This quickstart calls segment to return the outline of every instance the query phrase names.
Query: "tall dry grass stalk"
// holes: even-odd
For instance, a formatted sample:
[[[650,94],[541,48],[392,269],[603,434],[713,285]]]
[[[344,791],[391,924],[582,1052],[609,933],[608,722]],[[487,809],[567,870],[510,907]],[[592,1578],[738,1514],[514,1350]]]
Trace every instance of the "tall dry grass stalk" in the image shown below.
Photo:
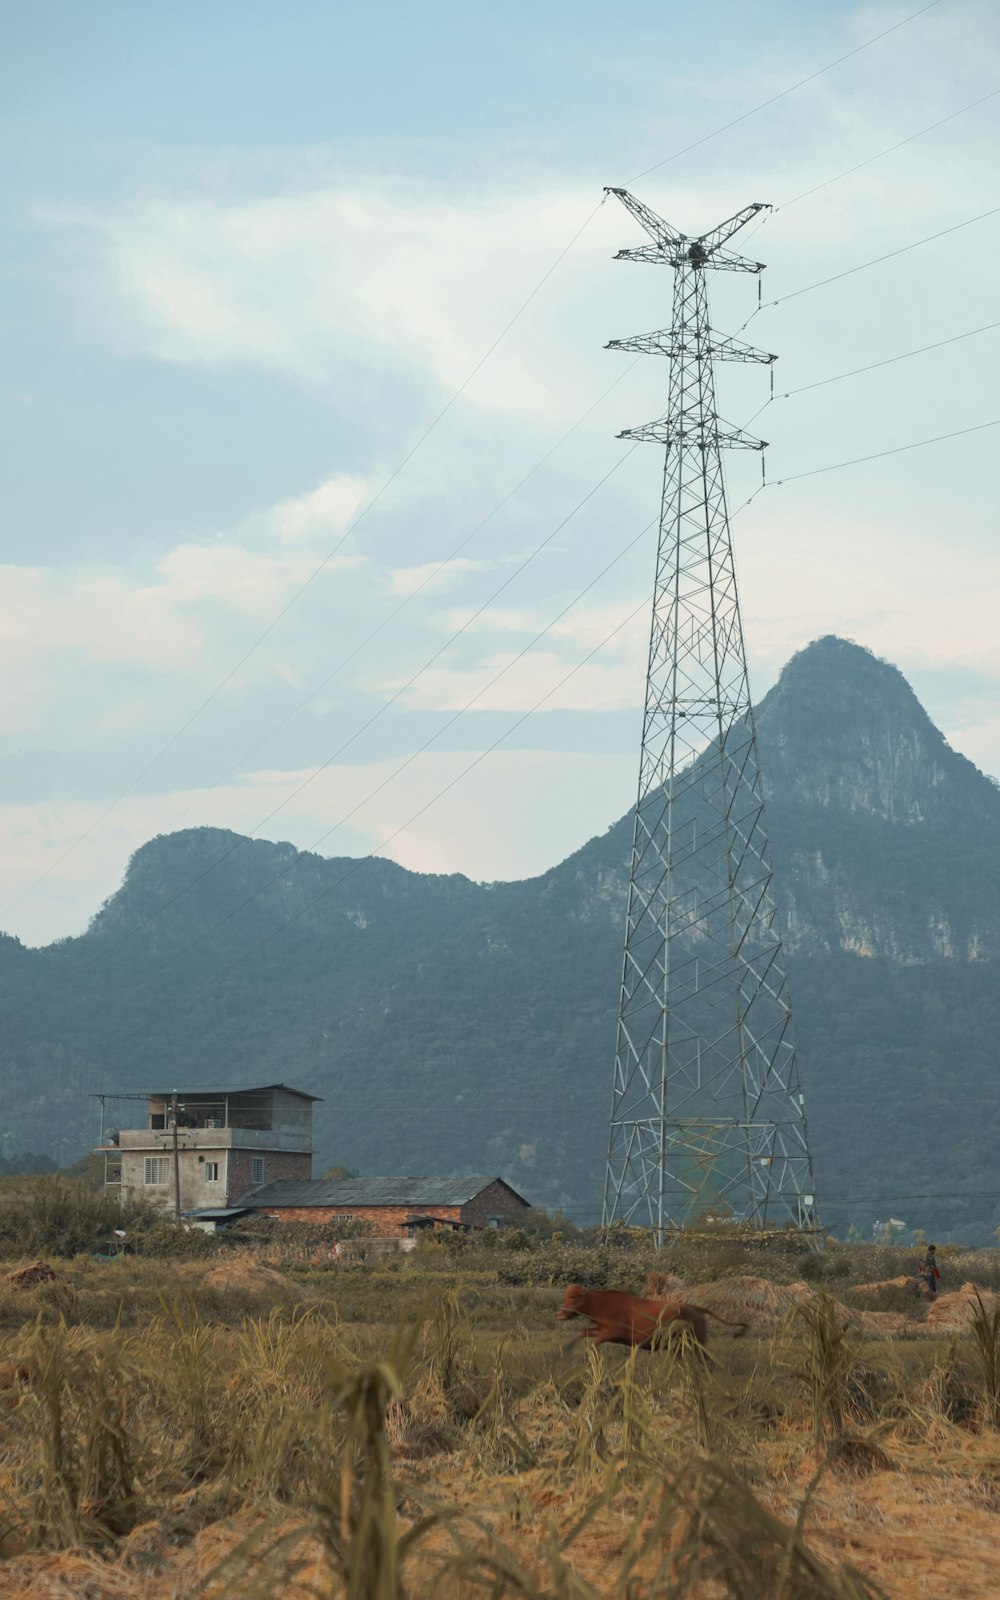
[[[54,1548],[105,1541],[130,1529],[136,1518],[136,1473],[127,1399],[136,1378],[124,1347],[110,1349],[72,1331],[62,1322],[52,1326],[38,1323],[26,1345],[33,1378],[24,1400],[41,1446],[39,1470],[27,1503],[27,1531],[30,1543]]]
[[[788,1313],[775,1346],[776,1362],[799,1387],[804,1394],[816,1441],[836,1441],[842,1436],[850,1396],[851,1374],[856,1363],[857,1345],[846,1334],[836,1303],[823,1292],[813,1299],[797,1305]]]
[[[986,1418],[993,1427],[1000,1425],[1000,1304],[990,1314],[977,1291],[977,1306],[970,1319],[971,1347]]]
[[[513,1336],[509,1335],[501,1341],[496,1354],[493,1383],[482,1405],[469,1424],[469,1431],[472,1455],[477,1465],[489,1471],[524,1471],[535,1464],[535,1454],[514,1416],[513,1389],[508,1373]]]
[[[295,1571],[304,1546],[314,1542],[321,1550],[326,1577],[324,1588],[311,1591],[321,1600],[404,1600],[403,1574],[408,1558],[443,1515],[437,1511],[421,1517],[405,1532],[400,1532],[386,1418],[390,1404],[402,1397],[422,1329],[416,1323],[408,1329],[397,1326],[385,1361],[352,1368],[334,1354],[318,1355],[325,1391],[333,1398],[321,1407],[321,1436],[326,1435],[327,1447],[312,1451],[304,1494],[303,1518],[293,1530],[276,1534],[273,1520],[247,1540],[225,1564],[227,1593],[242,1596],[273,1593],[274,1574],[281,1569]]]

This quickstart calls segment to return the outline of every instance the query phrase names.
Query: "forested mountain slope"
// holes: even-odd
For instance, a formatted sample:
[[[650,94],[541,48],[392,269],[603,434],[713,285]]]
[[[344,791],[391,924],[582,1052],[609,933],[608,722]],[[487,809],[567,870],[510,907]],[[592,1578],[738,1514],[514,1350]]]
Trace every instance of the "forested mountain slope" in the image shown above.
[[[0,935],[0,1087],[4,1144],[73,1160],[95,1131],[85,1094],[93,1089],[282,1080],[319,1094],[317,1170],[337,1159],[366,1173],[496,1170],[535,1201],[593,1221],[600,1205],[631,825],[626,816],[546,874],[523,882],[478,885],[460,876],[419,875],[378,859],[329,859],[207,828],[154,839],[134,855],[122,885],[82,936],[34,952]],[[835,1228],[892,1215],[973,1241],[990,1236],[1000,1217],[1000,1201],[989,1197],[997,1135],[997,1040],[1000,1035],[1000,790],[939,735],[899,672],[856,645],[827,637],[795,656],[757,712],[762,766],[821,1202]]]

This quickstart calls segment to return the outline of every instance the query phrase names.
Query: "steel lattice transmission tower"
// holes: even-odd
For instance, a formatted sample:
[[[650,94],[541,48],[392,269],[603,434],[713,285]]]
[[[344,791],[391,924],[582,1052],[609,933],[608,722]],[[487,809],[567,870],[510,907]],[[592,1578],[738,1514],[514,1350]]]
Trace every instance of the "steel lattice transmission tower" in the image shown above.
[[[669,405],[664,418],[620,435],[667,446],[635,819],[604,1203],[604,1223],[625,1219],[663,1231],[713,1209],[757,1227],[786,1224],[816,1230],[814,1185],[781,945],[772,893],[772,873],[721,458],[723,448],[763,449],[765,443],[723,423],[715,407],[714,360],[772,363],[774,357],[710,329],[706,280],[709,269],[760,273],[762,266],[723,247],[763,206],[755,203],[696,239],[684,236],[623,189],[612,189],[652,241],[617,258],[670,265],[675,271],[671,329],[613,342],[608,348],[663,354],[670,358]]]

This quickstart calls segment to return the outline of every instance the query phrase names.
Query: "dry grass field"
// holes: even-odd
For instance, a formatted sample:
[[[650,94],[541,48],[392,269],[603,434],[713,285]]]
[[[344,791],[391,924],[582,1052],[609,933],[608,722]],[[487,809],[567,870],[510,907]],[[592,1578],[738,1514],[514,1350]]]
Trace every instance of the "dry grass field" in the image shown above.
[[[929,1309],[913,1289],[912,1256],[865,1247],[811,1259],[787,1247],[764,1252],[729,1241],[692,1240],[655,1258],[636,1244],[605,1250],[560,1242],[426,1245],[412,1255],[333,1263],[328,1250],[283,1239],[195,1259],[52,1260],[53,1277],[11,1261],[0,1270],[0,1599],[167,1600],[253,1596],[371,1600],[520,1596],[562,1600],[827,1600],[874,1596],[992,1600],[1000,1588],[1000,1328],[996,1252],[945,1253],[942,1300]],[[575,1328],[554,1319],[566,1282],[577,1280],[643,1292],[650,1268],[656,1285],[751,1323],[745,1339],[715,1327],[708,1363],[680,1336],[651,1353],[568,1343]]]

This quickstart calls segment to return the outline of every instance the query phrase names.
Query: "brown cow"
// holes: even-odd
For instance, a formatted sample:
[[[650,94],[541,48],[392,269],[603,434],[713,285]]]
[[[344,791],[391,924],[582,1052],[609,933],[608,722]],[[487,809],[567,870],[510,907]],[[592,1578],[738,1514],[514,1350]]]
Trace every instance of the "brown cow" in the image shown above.
[[[709,1309],[678,1300],[666,1302],[642,1299],[619,1291],[589,1289],[574,1283],[568,1287],[557,1315],[561,1321],[584,1315],[592,1324],[576,1337],[587,1338],[598,1344],[609,1342],[636,1348],[651,1349],[658,1332],[672,1322],[681,1321],[688,1325],[700,1346],[706,1346],[706,1317],[713,1317],[721,1323],[738,1328],[737,1338],[742,1337],[749,1325],[745,1322],[730,1322]]]

